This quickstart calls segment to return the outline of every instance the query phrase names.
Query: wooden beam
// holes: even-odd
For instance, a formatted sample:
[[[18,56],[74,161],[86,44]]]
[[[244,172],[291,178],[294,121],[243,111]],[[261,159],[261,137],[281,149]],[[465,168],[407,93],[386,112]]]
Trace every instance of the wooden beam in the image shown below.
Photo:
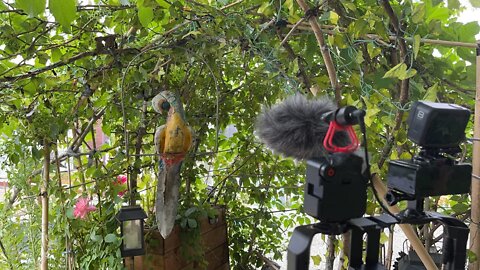
[[[470,236],[470,251],[476,254],[477,258],[475,262],[469,264],[469,270],[476,270],[480,269],[480,239],[477,237],[480,232],[480,177],[480,141],[477,140],[480,138],[480,42],[477,46],[476,67],[476,92],[475,103],[474,126],[474,136],[475,140],[473,140],[472,163],[471,198],[471,213]]]
[[[472,43],[453,41],[442,40],[421,38],[419,43],[437,45],[451,47],[462,47],[475,49],[478,46],[477,43]],[[394,41],[400,38],[408,42],[413,43],[415,39],[412,37],[400,37],[393,35],[388,36],[389,40],[386,40],[382,37],[378,35],[374,34],[367,34],[361,38],[373,40],[380,41],[388,43],[390,41]],[[321,30],[325,33],[329,35],[334,35],[340,32],[341,34],[347,30],[345,28],[336,26],[328,25],[322,25]],[[306,23],[302,23],[298,26],[296,26],[297,29],[302,30],[313,31]],[[291,24],[288,24],[287,27],[292,28],[295,26]]]
[[[48,189],[49,182],[50,158],[50,148],[48,140],[44,139],[44,157],[43,180],[41,190],[42,213],[41,232],[41,270],[48,270],[48,210],[49,206]]]

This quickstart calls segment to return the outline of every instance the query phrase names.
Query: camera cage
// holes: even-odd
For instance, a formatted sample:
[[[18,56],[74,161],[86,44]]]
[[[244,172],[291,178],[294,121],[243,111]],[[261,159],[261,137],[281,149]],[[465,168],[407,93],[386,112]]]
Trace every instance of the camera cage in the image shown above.
[[[333,167],[335,156],[332,152],[325,158],[307,161],[307,183],[305,189],[305,207],[306,213],[320,220],[320,223],[296,227],[288,247],[288,270],[308,269],[310,247],[313,236],[318,233],[336,235],[351,231],[351,240],[349,270],[365,269],[378,270],[386,269],[378,261],[380,233],[383,229],[399,223],[424,224],[437,220],[444,224],[445,228],[443,247],[443,263],[446,270],[455,270],[464,269],[466,258],[466,247],[469,231],[467,226],[460,220],[434,212],[425,212],[423,208],[424,198],[429,196],[466,193],[470,189],[471,165],[456,162],[451,156],[460,152],[459,144],[465,137],[464,132],[470,113],[467,109],[453,104],[434,103],[421,101],[414,104],[408,121],[410,128],[407,136],[421,147],[420,153],[409,160],[389,161],[388,193],[386,199],[392,205],[401,200],[408,200],[408,208],[396,215],[390,213],[372,217],[362,217],[365,211],[360,216],[358,209],[335,215],[328,208],[333,204],[324,202],[325,195],[333,186],[323,179]],[[339,121],[346,125],[360,124],[365,150],[365,159],[367,167],[364,175],[355,164],[349,171],[360,172],[356,176],[363,179],[365,189],[370,176],[366,143],[365,126],[363,120],[365,111],[349,106],[326,114],[321,118],[327,121]],[[464,126],[461,133],[455,132],[448,134],[448,130],[437,125],[448,125],[453,122],[455,127]],[[363,234],[367,235],[366,258],[363,262]],[[443,131],[440,141],[428,139],[439,130]],[[453,114],[453,117],[447,117],[447,122],[439,120],[447,113]],[[337,181],[343,182],[350,177],[338,177]],[[391,171],[397,172],[396,176],[389,175]],[[380,205],[386,209],[377,196]],[[435,183],[439,178],[441,184]],[[362,185],[360,193],[364,193]],[[434,173],[440,169],[441,173]],[[324,196],[315,196],[323,193]],[[350,156],[354,154],[342,154]],[[459,176],[462,181],[458,182]]]

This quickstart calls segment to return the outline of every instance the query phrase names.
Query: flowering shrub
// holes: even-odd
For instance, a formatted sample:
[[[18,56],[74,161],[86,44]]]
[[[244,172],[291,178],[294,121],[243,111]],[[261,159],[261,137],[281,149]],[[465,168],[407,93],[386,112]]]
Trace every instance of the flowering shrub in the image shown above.
[[[117,180],[113,182],[114,186],[120,186],[125,189],[123,189],[118,192],[118,196],[120,197],[124,197],[123,196],[128,190],[126,186],[127,182],[127,176],[125,175],[118,175],[116,179]]]
[[[94,211],[97,209],[95,206],[90,205],[90,199],[85,197],[81,197],[76,202],[73,214],[75,218],[85,219],[89,212]]]

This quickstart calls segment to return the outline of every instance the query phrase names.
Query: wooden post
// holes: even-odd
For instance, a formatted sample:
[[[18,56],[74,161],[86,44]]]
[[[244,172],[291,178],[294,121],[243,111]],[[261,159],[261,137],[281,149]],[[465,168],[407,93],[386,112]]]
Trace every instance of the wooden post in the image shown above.
[[[50,155],[50,148],[48,140],[44,139],[44,158],[43,179],[41,188],[42,214],[42,218],[41,229],[42,227],[41,236],[41,265],[40,270],[48,270],[48,209],[49,205],[48,190],[49,177]]]
[[[407,224],[398,224],[410,242],[411,245],[421,260],[425,267],[429,270],[438,270],[433,260],[414,231],[411,225]],[[381,181],[379,177],[375,174],[372,178],[372,182],[374,186],[378,193],[379,197],[383,199],[384,204],[387,205],[389,210],[394,213],[397,213],[401,210],[396,206],[388,206],[383,198],[387,192],[387,188]]]
[[[474,133],[472,165],[471,201],[471,218],[472,220],[470,226],[470,251],[476,254],[477,258],[475,262],[469,264],[469,270],[478,270],[480,267],[480,238],[477,237],[480,232],[480,228],[479,224],[480,220],[480,148],[480,141],[477,140],[480,138],[480,41],[478,44],[476,58],[476,93],[475,104],[474,127]]]

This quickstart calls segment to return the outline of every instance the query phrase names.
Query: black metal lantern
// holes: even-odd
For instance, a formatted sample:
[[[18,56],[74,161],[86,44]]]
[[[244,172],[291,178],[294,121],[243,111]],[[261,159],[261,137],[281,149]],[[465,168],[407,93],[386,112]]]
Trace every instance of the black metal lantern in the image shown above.
[[[139,206],[126,206],[122,207],[116,217],[121,223],[121,232],[122,238],[121,253],[122,257],[128,257],[144,255],[145,254],[144,231],[144,220],[147,216],[143,209]]]

